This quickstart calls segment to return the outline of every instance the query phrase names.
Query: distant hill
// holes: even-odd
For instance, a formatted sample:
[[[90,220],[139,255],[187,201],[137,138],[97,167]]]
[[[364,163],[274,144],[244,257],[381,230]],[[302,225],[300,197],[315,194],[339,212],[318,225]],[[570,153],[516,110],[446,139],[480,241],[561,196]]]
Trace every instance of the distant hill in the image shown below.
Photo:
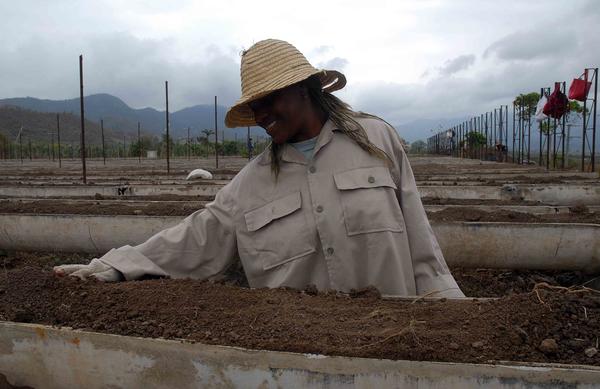
[[[112,128],[118,131],[129,133],[137,133],[137,122],[139,121],[143,130],[156,135],[161,134],[165,128],[165,111],[160,111],[153,108],[134,109],[118,98],[109,94],[93,94],[85,97],[85,116],[87,120],[98,122],[103,118],[106,128]],[[170,129],[173,137],[183,137],[187,135],[187,128],[190,127],[192,135],[199,136],[202,129],[214,129],[214,105],[197,105],[170,113]],[[4,105],[17,106],[32,111],[51,113],[70,113],[79,117],[80,103],[78,98],[63,100],[49,100],[30,97],[16,98],[0,99],[0,106]],[[219,136],[220,138],[224,129],[226,139],[234,139],[236,132],[239,139],[244,139],[247,131],[245,128],[233,129],[226,129],[224,122],[226,108],[218,104],[217,109]],[[252,127],[251,132],[254,136],[258,135],[265,136],[265,131],[257,127]]]
[[[20,129],[23,128],[22,133],[23,140],[28,139],[35,141],[47,141],[51,139],[51,133],[54,133],[54,139],[57,140],[56,131],[57,126],[56,117],[56,113],[37,112],[19,107],[13,106],[5,105],[0,107],[0,133],[7,135],[10,140],[14,141],[17,139]],[[81,121],[79,116],[68,113],[61,113],[60,120],[61,142],[79,142],[80,138],[80,133]],[[86,119],[86,143],[91,144],[101,144],[101,130],[99,124]],[[105,142],[121,141],[123,137],[123,132],[110,129],[105,124]]]
[[[467,119],[464,118],[457,118],[453,119],[443,118],[438,119],[420,119],[401,124],[397,124],[394,126],[401,137],[403,138],[408,142],[413,142],[417,140],[424,140],[441,130],[445,130]]]

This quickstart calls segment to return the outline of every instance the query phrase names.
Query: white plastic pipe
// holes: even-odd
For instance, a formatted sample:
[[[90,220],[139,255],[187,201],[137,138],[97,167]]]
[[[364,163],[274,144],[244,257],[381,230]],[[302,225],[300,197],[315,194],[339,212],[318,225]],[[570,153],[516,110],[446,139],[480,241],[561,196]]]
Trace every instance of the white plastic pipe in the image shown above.
[[[549,269],[600,271],[600,225],[587,224],[513,223],[488,223],[454,222],[450,223],[433,223],[433,228],[448,264],[454,266],[497,268]],[[184,217],[135,216],[46,215],[0,214],[0,248],[14,250],[104,253],[115,247],[142,243],[155,233],[178,223]]]
[[[502,186],[429,186],[427,185],[418,187],[421,197],[449,199],[460,199],[503,200],[532,201],[554,205],[572,205],[578,203],[588,205],[600,205],[600,185],[550,184],[546,185],[532,184],[509,184]],[[228,181],[214,181],[209,183],[181,185],[94,185],[87,186],[73,185],[23,186],[0,186],[0,196],[17,197],[54,197],[93,196],[97,194],[108,196],[126,195],[131,196],[162,195],[166,194],[192,196],[214,196]]]

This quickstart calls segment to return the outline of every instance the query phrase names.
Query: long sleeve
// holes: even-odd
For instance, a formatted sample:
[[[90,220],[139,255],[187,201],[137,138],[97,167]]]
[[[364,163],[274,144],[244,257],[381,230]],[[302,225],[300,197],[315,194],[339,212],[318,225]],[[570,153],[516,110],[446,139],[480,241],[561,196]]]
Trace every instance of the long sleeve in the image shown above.
[[[183,278],[206,279],[223,271],[232,261],[237,250],[235,231],[232,219],[233,202],[228,195],[228,185],[219,191],[214,202],[209,203],[204,210],[200,210],[190,215],[177,225],[156,234],[143,243],[133,247],[128,245],[110,251],[100,259],[120,271],[127,280],[137,279],[145,275],[168,276],[175,278]]]
[[[393,161],[396,174],[399,179],[397,196],[404,216],[414,273],[417,294],[421,295],[436,291],[439,292],[434,296],[453,297],[465,297],[450,272],[444,258],[421,201],[412,170],[407,156],[403,149],[396,131],[392,128],[392,145],[394,153]]]

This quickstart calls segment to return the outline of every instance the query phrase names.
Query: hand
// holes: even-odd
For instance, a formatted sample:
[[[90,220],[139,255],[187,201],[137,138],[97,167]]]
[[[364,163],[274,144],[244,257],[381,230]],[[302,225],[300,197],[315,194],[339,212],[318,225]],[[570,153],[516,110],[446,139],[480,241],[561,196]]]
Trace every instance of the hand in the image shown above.
[[[100,281],[111,282],[119,281],[123,279],[121,273],[109,265],[97,258],[95,258],[87,265],[66,265],[56,266],[52,269],[57,276],[63,276],[67,275],[77,277],[84,280],[90,277],[93,277]]]

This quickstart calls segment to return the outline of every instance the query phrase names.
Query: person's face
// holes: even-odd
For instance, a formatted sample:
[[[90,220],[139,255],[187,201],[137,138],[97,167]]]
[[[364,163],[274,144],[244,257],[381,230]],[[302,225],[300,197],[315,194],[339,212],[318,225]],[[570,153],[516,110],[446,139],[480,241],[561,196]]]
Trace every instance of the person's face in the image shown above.
[[[275,144],[282,144],[288,141],[294,141],[303,130],[307,112],[310,101],[305,87],[297,84],[274,92],[257,100],[250,102],[249,105],[253,112],[257,124],[266,130]]]

